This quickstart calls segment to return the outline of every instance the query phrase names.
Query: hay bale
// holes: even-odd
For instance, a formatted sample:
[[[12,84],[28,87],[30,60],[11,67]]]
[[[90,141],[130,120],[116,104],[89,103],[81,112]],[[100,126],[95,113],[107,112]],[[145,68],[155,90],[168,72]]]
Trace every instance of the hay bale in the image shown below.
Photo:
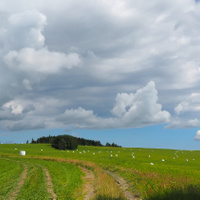
[[[20,151],[20,155],[25,156],[26,155],[26,151]]]

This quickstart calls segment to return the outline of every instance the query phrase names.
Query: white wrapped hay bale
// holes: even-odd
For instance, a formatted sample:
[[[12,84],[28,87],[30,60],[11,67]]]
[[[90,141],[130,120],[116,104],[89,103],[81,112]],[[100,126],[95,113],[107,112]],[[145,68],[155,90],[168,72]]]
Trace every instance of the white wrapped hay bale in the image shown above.
[[[26,155],[26,151],[20,151],[20,155],[25,156]]]

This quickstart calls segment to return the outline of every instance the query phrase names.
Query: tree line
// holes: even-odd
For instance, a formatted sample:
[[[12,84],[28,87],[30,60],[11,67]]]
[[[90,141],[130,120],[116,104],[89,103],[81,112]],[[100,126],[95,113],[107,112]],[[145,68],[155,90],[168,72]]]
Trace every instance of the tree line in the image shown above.
[[[31,143],[33,144],[38,143],[47,143],[51,144],[51,146],[57,149],[63,150],[70,149],[75,149],[79,146],[77,145],[96,146],[103,146],[100,141],[90,140],[82,138],[76,137],[70,135],[66,135],[50,136],[50,135],[46,137],[45,136],[41,137],[36,140],[32,139]],[[122,147],[114,143],[111,144],[107,142],[105,146],[110,147]]]

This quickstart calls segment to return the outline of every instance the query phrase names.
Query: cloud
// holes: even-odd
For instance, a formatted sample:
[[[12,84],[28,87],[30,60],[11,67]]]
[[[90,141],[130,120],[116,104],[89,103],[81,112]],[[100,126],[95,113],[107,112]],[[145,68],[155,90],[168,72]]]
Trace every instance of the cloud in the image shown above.
[[[2,106],[5,108],[10,108],[11,109],[11,113],[15,114],[18,115],[16,114],[21,114],[23,110],[23,109],[22,105],[18,104],[17,104],[13,101],[9,101],[11,102],[8,102]]]
[[[9,52],[4,58],[6,65],[15,70],[20,70],[30,72],[37,72],[49,74],[58,72],[58,71],[63,68],[69,69],[73,67],[73,66],[77,66],[80,62],[80,60],[79,55],[75,53],[71,53],[67,55],[63,53],[54,52],[50,52],[48,49],[44,48],[37,51],[33,49],[29,48],[26,48],[19,51],[20,52],[13,51]]]
[[[8,18],[8,22],[7,26],[5,26],[1,35],[3,36],[0,39],[4,45],[4,51],[9,51],[10,49],[15,50],[20,50],[20,49],[29,47],[30,48],[35,48],[37,49],[43,47],[45,43],[45,38],[43,34],[43,30],[45,25],[47,24],[47,20],[45,15],[36,10],[30,10],[22,12],[13,14]],[[16,38],[17,35],[17,40]]]
[[[19,123],[14,123],[13,125],[9,125],[5,128],[7,128],[7,130],[11,131],[15,131],[28,130],[43,129],[47,128],[45,127],[47,126],[43,123],[40,123],[36,124],[31,122],[27,123],[21,122],[17,122]]]
[[[2,121],[1,126],[6,128],[10,124],[18,129],[33,128],[40,122],[48,128],[66,126],[73,124],[83,127],[98,128],[120,128],[139,127],[162,123],[170,122],[169,127],[194,127],[199,125],[199,118],[198,114],[199,106],[199,94],[200,74],[199,63],[200,41],[199,32],[200,6],[194,1],[189,0],[177,1],[171,0],[165,1],[151,0],[147,4],[145,0],[135,1],[124,0],[96,1],[87,0],[83,1],[46,0],[42,1],[36,0],[27,1],[23,0],[14,1],[8,0],[0,2],[0,16],[1,20],[0,35],[0,72],[1,76],[0,83],[0,107],[7,103],[7,107],[2,107],[0,112]]]
[[[32,89],[31,85],[30,80],[26,79],[25,78],[22,82],[26,89],[30,91],[31,89],[32,91]]]
[[[9,109],[11,112],[12,113],[16,115],[21,114],[27,113],[36,109],[35,108],[33,105],[29,105],[23,106],[17,101],[13,101],[15,100],[11,101],[10,101],[4,104],[3,107],[5,109]]]
[[[119,117],[123,115],[123,114],[127,112],[126,108],[132,106],[133,106],[134,100],[134,95],[133,93],[129,94],[125,93],[118,93],[116,99],[115,98],[116,104],[112,110],[112,113],[117,116]]]
[[[9,25],[0,31],[1,35],[0,40],[3,45],[3,59],[7,67],[13,70],[18,71],[18,70],[30,73],[34,72],[47,74],[56,73],[61,69],[70,69],[80,63],[80,56],[76,53],[72,52],[68,53],[54,51],[50,51],[45,44],[45,37],[43,33],[44,26],[47,24],[47,19],[45,15],[40,12],[36,10],[30,10],[22,12],[16,14],[12,14],[8,19]],[[27,89],[31,90],[30,83],[25,80],[25,82],[23,81]],[[17,40],[15,39],[17,34]]]
[[[199,129],[196,133],[195,138],[195,140],[200,140],[200,131]]]
[[[139,124],[150,124],[165,123],[170,121],[170,113],[164,110],[162,110],[162,105],[157,102],[158,100],[158,93],[155,87],[155,83],[151,80],[144,88],[140,89],[135,93],[134,98],[130,106],[130,107],[125,114],[124,113],[123,119],[127,124],[127,122],[130,124],[134,122],[134,123]]]
[[[177,129],[181,128],[179,129],[183,129],[187,128],[186,129],[198,127],[200,126],[200,120],[196,118],[192,119],[181,118],[173,117],[171,120],[170,124],[165,127],[166,128]]]
[[[76,124],[85,126],[88,128],[100,128],[98,129],[105,128],[107,129],[112,128],[122,128],[141,127],[156,124],[162,123],[166,123],[170,121],[170,113],[164,110],[162,110],[162,106],[158,103],[157,91],[155,88],[155,84],[152,80],[145,87],[138,90],[134,93],[128,94],[123,93],[117,95],[116,99],[116,103],[112,111],[112,112],[116,117],[103,118],[96,115],[94,113],[92,110],[86,110],[80,107],[78,109],[74,109],[66,110],[62,115],[57,118],[57,121],[63,122],[65,124],[69,125]]]
[[[17,108],[13,109],[15,110],[8,108],[4,107],[5,108],[1,108],[0,111],[0,121],[4,121],[5,124],[5,121],[17,121],[23,119],[23,115],[19,114],[19,113],[15,113],[15,111],[17,112]]]
[[[176,109],[174,109],[177,114],[181,114],[185,112],[199,112],[200,110],[200,93],[192,93],[191,95],[187,97],[184,101],[180,102],[175,108]]]
[[[185,97],[185,99],[180,102],[174,109],[174,110],[176,114],[172,119],[171,122],[166,128],[190,128],[199,127],[200,125],[199,115],[200,107],[200,93],[191,93],[191,94]]]
[[[60,116],[56,119],[59,121],[61,121],[65,123],[66,124],[70,124],[68,125],[80,123],[84,125],[92,124],[96,124],[98,120],[97,121],[97,116],[94,115],[93,111],[89,110],[86,110],[80,107],[78,109],[74,109],[66,110],[63,115]]]

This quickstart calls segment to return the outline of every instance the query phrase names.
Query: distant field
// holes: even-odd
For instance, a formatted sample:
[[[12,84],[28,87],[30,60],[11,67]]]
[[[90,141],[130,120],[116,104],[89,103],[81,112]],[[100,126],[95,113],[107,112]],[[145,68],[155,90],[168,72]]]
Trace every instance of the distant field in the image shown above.
[[[111,182],[112,177],[104,172],[105,170],[126,180],[129,186],[128,190],[134,194],[136,199],[145,199],[149,200],[158,199],[173,200],[182,199],[192,199],[190,200],[200,199],[200,151],[189,151],[154,149],[130,148],[97,147],[81,146],[75,151],[62,151],[53,149],[49,144],[0,144],[0,182],[1,186],[0,191],[0,199],[8,199],[12,196],[17,199],[36,199],[53,198],[53,195],[57,195],[56,199],[84,199],[87,192],[84,192],[84,184],[93,181],[94,194],[88,197],[88,199],[129,199],[123,194],[124,190],[116,187],[120,187]],[[94,180],[89,179],[84,181],[84,173],[80,166],[86,168],[92,172],[95,176]],[[18,192],[13,195],[13,191],[15,191],[25,169],[26,166],[27,172],[24,182]],[[52,186],[48,185],[44,168],[47,169],[51,177]],[[26,156],[19,156],[19,150],[26,150]],[[110,189],[104,188],[109,180]],[[52,187],[53,192],[47,190]],[[115,194],[121,190],[122,192]]]

